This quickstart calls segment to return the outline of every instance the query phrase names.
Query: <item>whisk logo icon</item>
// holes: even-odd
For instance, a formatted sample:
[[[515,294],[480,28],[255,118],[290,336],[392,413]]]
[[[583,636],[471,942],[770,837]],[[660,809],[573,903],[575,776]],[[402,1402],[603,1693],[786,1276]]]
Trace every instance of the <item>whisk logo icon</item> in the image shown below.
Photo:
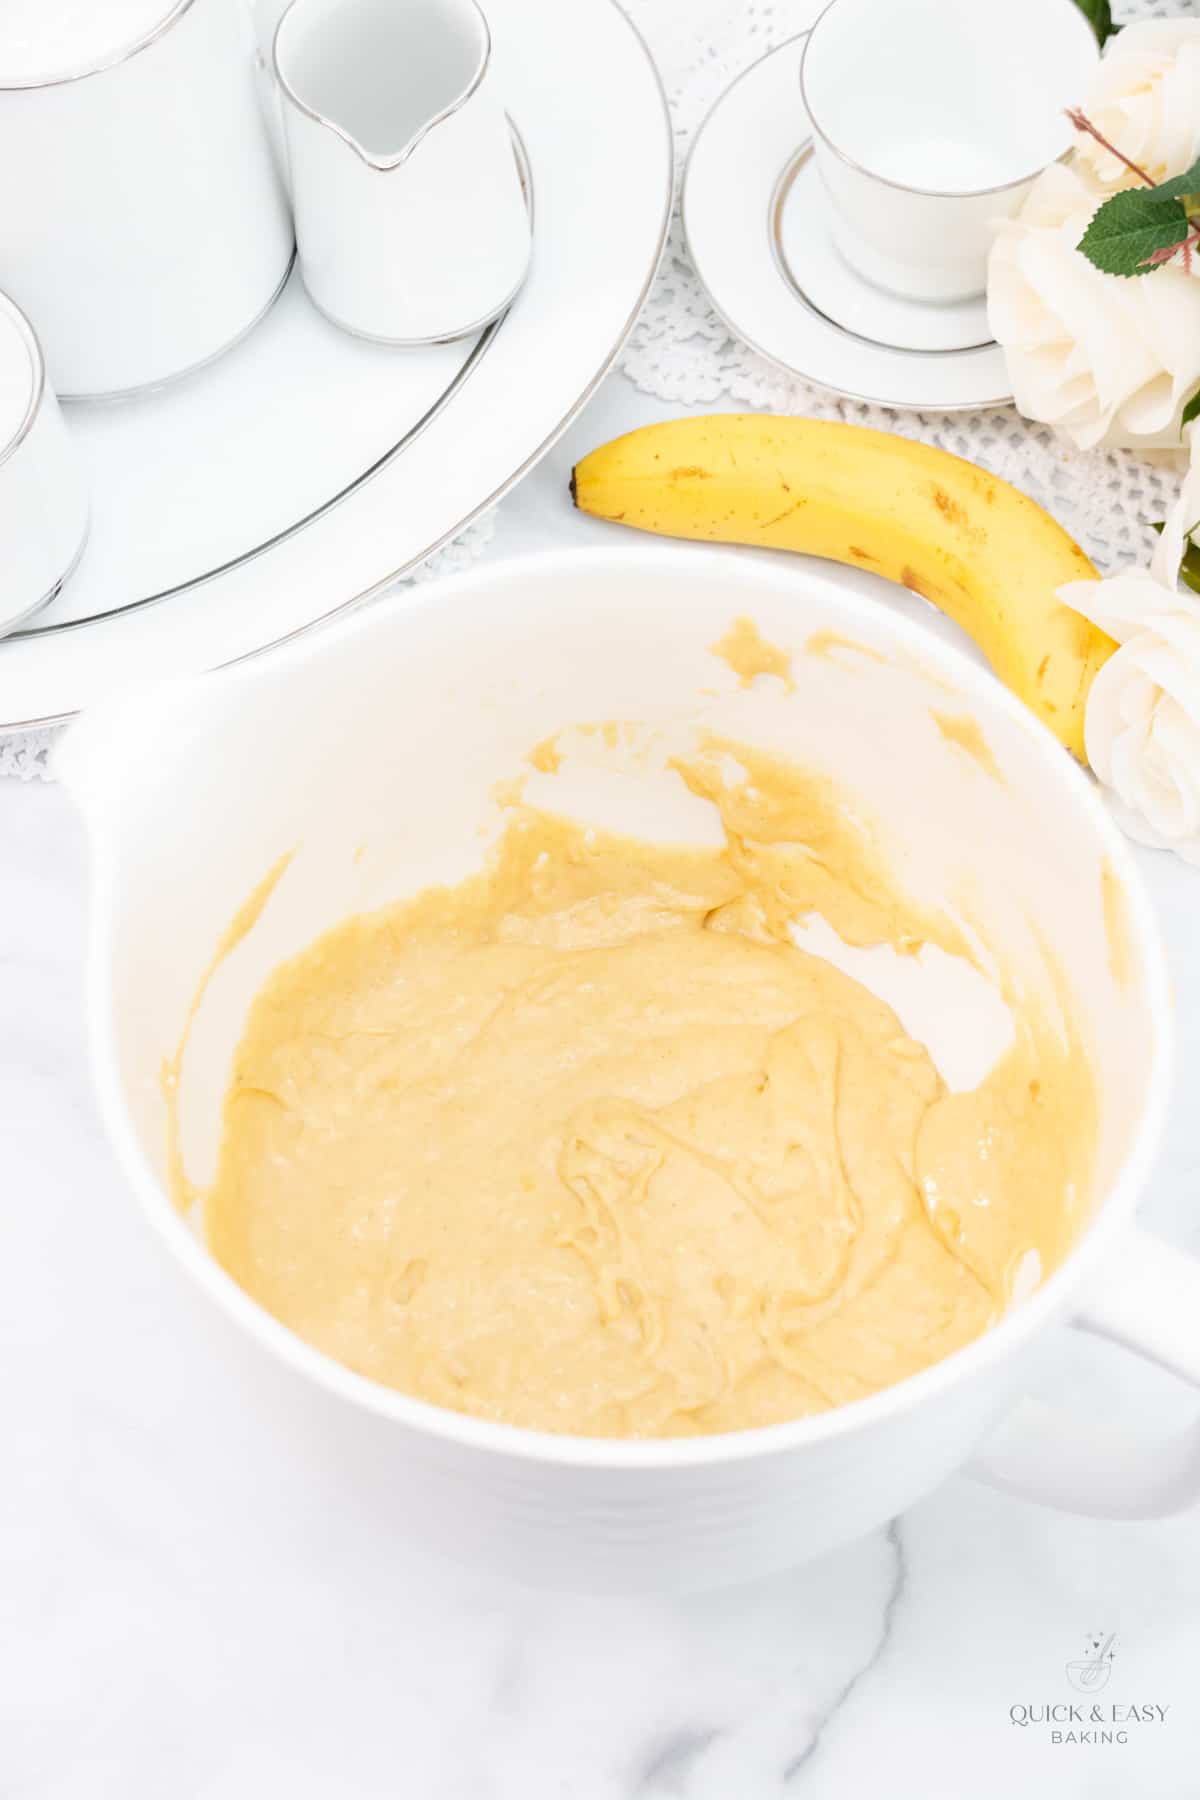
[[[1100,1691],[1107,1685],[1111,1674],[1116,1633],[1105,1636],[1099,1634],[1089,1638],[1084,1657],[1067,1662],[1065,1669],[1067,1679],[1076,1690],[1086,1694],[1092,1694]]]

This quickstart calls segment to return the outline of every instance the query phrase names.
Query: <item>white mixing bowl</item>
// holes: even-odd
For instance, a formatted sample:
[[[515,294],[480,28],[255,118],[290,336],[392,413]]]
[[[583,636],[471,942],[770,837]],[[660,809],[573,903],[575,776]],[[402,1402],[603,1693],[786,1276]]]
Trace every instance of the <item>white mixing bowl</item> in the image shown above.
[[[981,1454],[978,1449],[1030,1383],[1046,1326],[1069,1316],[1200,1382],[1200,1266],[1138,1231],[1132,1219],[1165,1113],[1171,1033],[1167,980],[1155,924],[1125,843],[1072,759],[987,672],[819,565],[679,547],[636,547],[503,561],[391,600],[271,654],[209,676],[137,689],[90,713],[69,733],[56,766],[88,817],[94,854],[89,1022],[103,1116],[132,1189],[171,1252],[234,1324],[251,1380],[270,1368],[276,1403],[310,1411],[314,1457],[361,1458],[363,1482],[383,1483],[399,1527],[519,1577],[612,1589],[725,1582],[791,1564],[877,1526],[966,1462],[1017,1491],[1077,1509],[1135,1516],[1179,1507],[1200,1489],[1200,1445],[1182,1444],[1153,1467],[1104,1449],[1086,1420],[1015,1414]],[[228,1064],[250,1000],[272,966],[336,920],[479,865],[491,790],[544,735],[572,722],[630,719],[673,729],[699,722],[825,767],[881,821],[902,883],[936,905],[966,886],[989,940],[1031,984],[1047,979],[1031,920],[1062,964],[1094,1062],[1102,1116],[1091,1221],[1066,1263],[983,1338],[913,1378],[853,1405],[787,1425],[711,1438],[638,1442],[552,1436],[467,1418],[371,1383],[302,1343],[232,1282],[171,1203],[161,1072],[223,931],[276,858],[297,852],[256,925],[216,972],[190,1040],[180,1085],[184,1160],[197,1181],[212,1174]],[[741,614],[793,655],[794,695],[767,677],[746,691],[709,648]],[[930,709],[972,714],[1004,775],[1000,783],[937,730]],[[1124,968],[1118,980],[1101,897],[1105,868],[1124,916]],[[879,656],[806,654],[806,639],[824,629],[872,648]],[[640,822],[655,829],[655,798]]]

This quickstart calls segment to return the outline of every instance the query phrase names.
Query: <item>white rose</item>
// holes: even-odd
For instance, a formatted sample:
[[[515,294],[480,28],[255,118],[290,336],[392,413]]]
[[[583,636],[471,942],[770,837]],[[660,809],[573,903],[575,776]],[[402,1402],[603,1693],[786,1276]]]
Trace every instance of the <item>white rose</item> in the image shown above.
[[[1153,20],[1128,26],[1111,39],[1082,100],[1082,110],[1105,138],[1158,183],[1184,171],[1200,156],[1200,19]],[[1097,184],[1110,192],[1135,180],[1121,162],[1093,139],[1080,135],[1075,154]]]
[[[1168,512],[1149,571],[1155,579],[1172,591],[1177,587],[1181,564],[1190,540],[1200,526],[1200,425],[1194,422],[1184,428],[1189,461],[1178,499]]]
[[[988,308],[991,331],[1005,352],[1016,405],[1024,416],[1056,426],[1083,449],[1099,445],[1144,448],[1178,447],[1178,417],[1183,404],[1200,383],[1200,278],[1173,264],[1143,276],[1127,278],[1103,275],[1076,248],[1100,198],[1073,166],[1054,164],[1039,177],[1016,218],[999,223],[989,263]]]
[[[1178,589],[1178,568],[1189,527],[1200,524],[1200,437],[1193,430],[1191,466],[1179,501],[1172,509],[1150,570],[1125,572],[1100,582],[1069,583],[1058,591],[1061,599],[1115,639],[1119,646],[1094,679],[1085,712],[1085,742],[1089,763],[1106,789],[1119,822],[1135,840],[1157,848],[1174,848],[1187,862],[1200,866],[1200,598]]]

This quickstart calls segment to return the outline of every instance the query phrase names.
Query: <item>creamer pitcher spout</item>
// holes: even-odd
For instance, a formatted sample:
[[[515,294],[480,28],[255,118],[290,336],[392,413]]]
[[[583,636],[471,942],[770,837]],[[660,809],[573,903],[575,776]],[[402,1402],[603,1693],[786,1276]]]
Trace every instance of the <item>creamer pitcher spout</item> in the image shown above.
[[[273,62],[283,115],[302,273],[310,298],[330,321],[357,335],[399,345],[445,341],[480,329],[509,305],[524,280],[530,254],[531,220],[510,124],[494,85],[489,25],[476,0],[417,0],[401,9],[387,0],[291,0],[274,33]]]

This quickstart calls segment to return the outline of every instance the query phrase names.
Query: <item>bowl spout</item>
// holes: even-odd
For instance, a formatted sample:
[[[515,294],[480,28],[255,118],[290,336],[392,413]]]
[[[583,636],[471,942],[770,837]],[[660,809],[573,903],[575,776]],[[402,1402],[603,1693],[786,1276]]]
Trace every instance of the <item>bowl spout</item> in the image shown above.
[[[51,765],[53,775],[67,789],[86,820],[93,837],[104,835],[112,826],[127,797],[129,786],[154,756],[153,745],[176,735],[181,710],[180,697],[195,684],[170,682],[150,685],[138,684],[115,692],[73,720],[54,752]]]

